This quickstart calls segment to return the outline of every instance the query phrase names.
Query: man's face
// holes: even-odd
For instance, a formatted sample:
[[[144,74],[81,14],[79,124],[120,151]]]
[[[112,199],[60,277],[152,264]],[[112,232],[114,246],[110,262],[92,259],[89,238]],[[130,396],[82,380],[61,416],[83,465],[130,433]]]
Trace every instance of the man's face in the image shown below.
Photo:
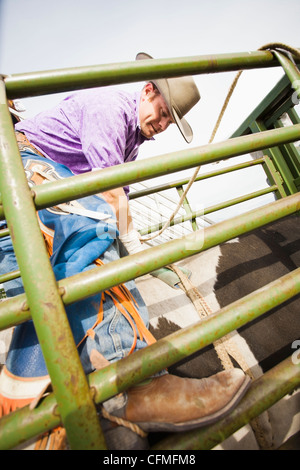
[[[145,87],[142,92],[139,110],[139,118],[140,122],[141,132],[147,139],[152,138],[156,134],[160,133],[166,130],[171,123],[173,123],[173,119],[167,106],[161,94],[154,90],[153,84],[149,83]]]

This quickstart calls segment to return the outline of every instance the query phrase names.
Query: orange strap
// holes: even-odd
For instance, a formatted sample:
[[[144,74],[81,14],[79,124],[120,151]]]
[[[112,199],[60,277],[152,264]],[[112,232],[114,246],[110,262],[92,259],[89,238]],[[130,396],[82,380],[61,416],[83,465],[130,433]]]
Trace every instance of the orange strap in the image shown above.
[[[134,336],[133,342],[129,354],[133,352],[135,348],[138,335],[141,340],[145,340],[148,345],[155,343],[156,340],[147,328],[139,314],[137,309],[138,305],[132,294],[124,284],[120,284],[119,286],[115,286],[110,289],[105,291],[102,295],[97,319],[92,328],[88,330],[83,338],[77,346],[77,347],[89,336],[93,338],[95,336],[94,329],[103,319],[103,303],[105,299],[105,294],[110,296],[113,301],[115,306],[124,316],[132,328]],[[98,266],[104,265],[103,261],[97,259],[94,263]]]
[[[0,418],[13,412],[20,408],[21,408],[29,404],[30,404],[33,399],[33,398],[20,399],[20,398],[15,399],[3,396],[4,395],[0,394]]]
[[[110,296],[113,301],[115,306],[125,317],[132,328],[134,336],[133,343],[131,348],[129,354],[133,352],[135,348],[138,335],[141,340],[145,339],[148,345],[155,343],[156,340],[147,328],[139,314],[138,309],[138,304],[130,291],[123,283],[118,286],[115,286],[108,290],[102,293],[98,315],[95,324],[89,329],[87,331],[85,335],[77,345],[78,348],[88,336],[94,338],[95,334],[94,330],[96,326],[102,322],[103,318],[103,303],[105,300],[105,294]],[[41,221],[38,216],[39,221],[46,245],[49,256],[51,256],[53,252],[53,238],[54,232],[48,229]],[[104,265],[103,261],[97,258],[94,263],[98,266]]]
[[[46,245],[47,253],[48,251],[48,256],[51,257],[53,253],[53,244],[54,234],[54,230],[50,229],[46,226],[44,225],[39,216],[38,212],[37,211],[37,216],[41,231],[42,231],[43,237]]]
[[[67,438],[65,429],[60,426],[52,430],[41,435],[36,442],[34,450],[67,450]]]

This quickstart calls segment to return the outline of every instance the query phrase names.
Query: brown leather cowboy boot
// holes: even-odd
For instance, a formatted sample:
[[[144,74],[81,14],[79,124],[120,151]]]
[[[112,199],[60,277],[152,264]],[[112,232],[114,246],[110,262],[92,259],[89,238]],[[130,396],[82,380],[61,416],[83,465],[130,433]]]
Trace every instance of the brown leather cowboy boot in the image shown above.
[[[182,378],[168,374],[152,378],[140,385],[133,387],[126,392],[103,403],[104,409],[114,416],[119,417],[136,424],[144,431],[149,432],[171,431],[172,432],[188,430],[209,424],[221,418],[235,407],[247,390],[251,380],[239,369],[232,369],[227,371],[223,371],[208,378],[200,379]]]

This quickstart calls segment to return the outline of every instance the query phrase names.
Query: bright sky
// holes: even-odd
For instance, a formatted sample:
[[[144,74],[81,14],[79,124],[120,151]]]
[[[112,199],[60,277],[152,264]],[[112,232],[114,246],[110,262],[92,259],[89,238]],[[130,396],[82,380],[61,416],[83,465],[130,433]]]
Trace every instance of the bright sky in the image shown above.
[[[299,30],[300,0],[225,0],[213,0],[209,2],[201,0],[153,0],[147,3],[140,0],[52,0],[48,2],[37,0],[0,0],[0,71],[4,74],[9,74],[134,60],[137,52],[144,51],[156,58],[176,57],[236,52],[253,51],[269,42],[282,42],[295,47],[300,46]],[[245,71],[240,79],[215,140],[219,141],[228,138],[284,74],[280,68],[272,69]],[[235,73],[200,75],[195,78],[202,97],[200,103],[186,117],[195,132],[191,147],[207,143]],[[141,148],[140,154],[141,158],[182,149],[188,147],[175,127],[155,139],[157,143],[150,143]],[[239,185],[225,180],[220,192],[220,183],[202,187],[200,199],[212,203],[232,195],[228,189]],[[61,99],[62,95],[51,95],[23,100],[29,116],[51,106]],[[248,189],[248,182],[252,179],[256,185],[260,180],[264,183],[265,177],[246,178],[247,193],[255,189]],[[141,84],[131,84],[131,88],[141,87]]]

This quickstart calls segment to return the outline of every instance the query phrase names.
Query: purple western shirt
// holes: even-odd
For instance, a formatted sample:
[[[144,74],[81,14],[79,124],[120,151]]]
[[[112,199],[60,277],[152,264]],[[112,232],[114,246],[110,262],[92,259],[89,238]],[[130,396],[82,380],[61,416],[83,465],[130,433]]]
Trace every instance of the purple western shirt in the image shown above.
[[[139,105],[141,93],[129,93],[113,87],[103,87],[93,89],[78,91],[72,94],[51,110],[42,112],[32,118],[20,122],[15,126],[16,130],[24,132],[29,141],[44,155],[52,160],[65,165],[75,174],[84,173],[96,168],[104,168],[135,160],[138,154],[138,148],[146,139],[141,133],[139,125]],[[128,193],[128,187],[124,190]]]

